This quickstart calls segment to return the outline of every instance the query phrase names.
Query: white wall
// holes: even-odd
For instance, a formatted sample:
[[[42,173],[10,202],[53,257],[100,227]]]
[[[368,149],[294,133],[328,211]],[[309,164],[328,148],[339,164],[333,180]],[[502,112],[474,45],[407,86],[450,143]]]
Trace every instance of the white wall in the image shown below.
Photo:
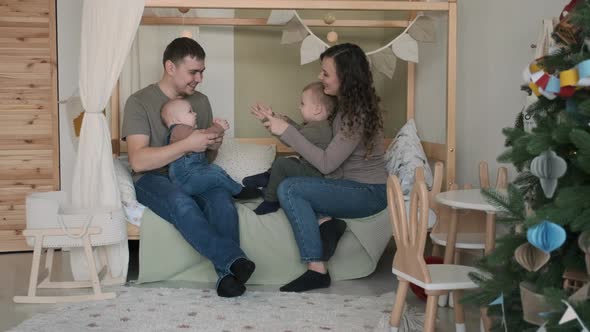
[[[57,0],[57,31],[58,53],[58,100],[64,101],[74,94],[78,96],[79,58],[82,1],[76,0]],[[60,102],[59,109],[60,149],[60,171],[61,189],[69,192],[71,191],[72,181],[75,159],[75,153],[74,146],[70,137],[71,129],[69,118],[66,113],[68,105]]]
[[[530,46],[535,43],[543,18],[557,16],[569,0],[458,0],[458,62],[457,85],[457,179],[459,183],[478,183],[478,175],[477,165],[480,160],[487,160],[494,173],[498,164],[495,158],[504,151],[504,138],[501,132],[503,127],[512,126],[516,115],[522,108],[525,102],[525,95],[519,88],[522,82],[522,72],[526,65],[532,60],[534,53]],[[420,134],[424,139],[443,143],[445,139],[445,125],[444,108],[446,104],[446,57],[440,56],[446,53],[446,35],[441,35],[435,45],[421,45],[420,54],[421,58],[418,66],[417,103],[417,123]],[[514,169],[508,168],[512,179],[515,173]],[[446,31],[446,26],[439,33]]]

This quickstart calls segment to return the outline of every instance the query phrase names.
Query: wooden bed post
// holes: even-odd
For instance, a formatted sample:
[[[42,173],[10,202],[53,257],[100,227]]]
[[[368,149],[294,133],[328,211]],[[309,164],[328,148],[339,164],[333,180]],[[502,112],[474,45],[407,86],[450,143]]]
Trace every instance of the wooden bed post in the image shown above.
[[[456,89],[457,67],[457,4],[456,0],[449,0],[448,25],[447,83],[447,130],[446,134],[447,138],[446,163],[446,188],[448,189],[456,180],[456,130]]]
[[[414,119],[415,115],[415,80],[416,64],[412,62],[407,62],[407,111],[406,120]],[[416,12],[412,11],[409,15],[408,20],[408,25],[416,16]],[[408,1],[414,1],[410,0]]]

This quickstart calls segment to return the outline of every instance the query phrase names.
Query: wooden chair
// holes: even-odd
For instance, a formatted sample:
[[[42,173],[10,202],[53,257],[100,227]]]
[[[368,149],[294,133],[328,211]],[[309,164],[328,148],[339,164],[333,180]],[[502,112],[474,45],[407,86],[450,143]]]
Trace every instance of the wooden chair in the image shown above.
[[[389,176],[387,184],[388,207],[395,241],[397,249],[393,262],[392,272],[398,277],[399,283],[395,301],[390,320],[390,330],[397,332],[400,324],[404,304],[410,282],[424,288],[427,295],[427,300],[424,331],[434,331],[437,308],[438,296],[454,289],[459,299],[462,293],[460,290],[476,288],[476,284],[469,279],[468,272],[477,272],[474,267],[441,264],[437,265],[427,265],[423,257],[427,233],[427,223],[429,203],[428,193],[425,183],[421,181],[416,181],[411,196],[409,217],[407,216],[403,197],[399,181],[396,176]],[[458,300],[454,308],[455,312],[456,331],[465,331],[463,307]]]
[[[459,223],[457,227],[457,238],[455,248],[456,248],[454,260],[456,264],[460,264],[460,252],[465,249],[476,250],[485,250],[485,213],[474,211],[466,211],[460,217]],[[438,209],[439,213],[436,224],[431,231],[430,236],[433,246],[432,256],[439,256],[441,252],[441,248],[447,245],[447,233],[449,220],[448,211],[443,211],[443,209]],[[490,183],[487,163],[483,160],[479,165],[480,188],[490,188]],[[507,185],[507,169],[501,166],[498,170],[495,189],[506,189]],[[450,189],[457,190],[458,188],[457,184],[453,184]],[[472,189],[471,185],[467,184],[462,189]]]
[[[431,189],[428,193],[429,203],[429,208],[433,210],[438,215],[437,210],[438,212],[438,205],[435,198],[442,190],[443,176],[444,176],[443,169],[443,162],[437,162],[434,164],[433,179],[433,183]],[[417,167],[415,173],[415,181],[420,181],[425,182],[424,169],[421,167]]]

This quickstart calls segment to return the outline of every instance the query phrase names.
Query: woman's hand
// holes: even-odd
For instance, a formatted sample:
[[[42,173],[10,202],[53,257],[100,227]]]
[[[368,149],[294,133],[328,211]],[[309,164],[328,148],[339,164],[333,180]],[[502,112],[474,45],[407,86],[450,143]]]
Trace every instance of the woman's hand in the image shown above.
[[[256,105],[251,106],[251,112],[255,117],[261,121],[263,121],[263,125],[274,135],[281,136],[289,126],[287,122],[281,118],[277,117],[270,107],[261,103],[257,103]]]

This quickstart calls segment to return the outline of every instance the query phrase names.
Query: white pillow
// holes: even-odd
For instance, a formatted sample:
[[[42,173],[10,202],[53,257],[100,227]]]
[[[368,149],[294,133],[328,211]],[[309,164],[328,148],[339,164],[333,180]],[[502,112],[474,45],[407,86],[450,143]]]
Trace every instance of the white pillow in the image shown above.
[[[117,181],[121,196],[121,200],[124,204],[128,204],[136,201],[136,195],[134,186],[133,182],[129,168],[125,164],[125,160],[121,160],[115,156],[113,160],[114,169]]]
[[[418,167],[424,167],[424,172],[426,185],[430,188],[432,187],[433,177],[429,164],[418,136],[414,120],[410,119],[400,130],[386,152],[385,158],[387,162],[387,169],[390,175],[395,175],[399,178],[403,194],[406,196],[410,194],[415,180],[415,169]]]
[[[264,172],[270,168],[275,158],[276,152],[276,145],[267,145],[247,143],[242,143],[233,138],[224,138],[223,143],[214,162],[213,163],[224,169],[230,177],[241,184],[244,177]]]

